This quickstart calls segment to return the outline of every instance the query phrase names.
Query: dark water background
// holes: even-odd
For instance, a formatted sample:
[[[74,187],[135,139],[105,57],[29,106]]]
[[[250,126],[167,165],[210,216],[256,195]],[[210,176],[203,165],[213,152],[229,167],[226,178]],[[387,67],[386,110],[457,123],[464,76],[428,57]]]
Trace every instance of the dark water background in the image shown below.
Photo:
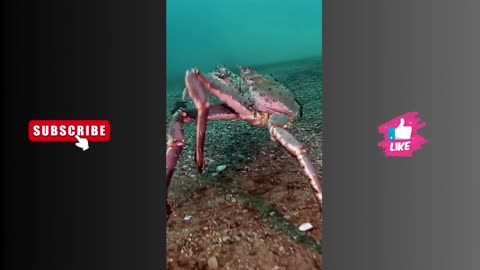
[[[210,71],[216,65],[221,63],[232,67],[237,64],[254,66],[312,57],[321,57],[322,45],[322,0],[252,0],[230,1],[206,0],[199,1],[193,0],[167,0],[167,70],[168,92],[176,89],[171,85],[180,82],[187,68],[197,67],[204,71]]]

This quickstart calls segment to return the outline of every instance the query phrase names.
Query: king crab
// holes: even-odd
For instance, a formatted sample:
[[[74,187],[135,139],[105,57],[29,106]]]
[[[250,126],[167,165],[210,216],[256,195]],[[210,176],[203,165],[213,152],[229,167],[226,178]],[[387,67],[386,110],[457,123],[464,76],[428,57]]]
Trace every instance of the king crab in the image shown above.
[[[196,134],[195,162],[199,172],[203,172],[204,160],[204,150],[205,134],[208,120],[244,120],[256,127],[268,126],[272,141],[277,141],[291,154],[296,157],[309,181],[321,209],[322,209],[322,195],[321,178],[310,160],[304,147],[288,130],[292,123],[302,112],[302,107],[296,100],[292,92],[279,82],[268,76],[263,75],[248,67],[237,66],[241,72],[239,77],[222,65],[218,65],[214,71],[204,75],[197,68],[186,71],[185,79],[186,87],[183,94],[184,100],[187,95],[191,97],[196,109],[187,109],[181,108],[174,113],[169,126],[166,159],[167,195],[173,173],[184,145],[184,134],[183,127],[184,123],[196,121],[197,125]],[[207,93],[217,96],[224,104],[210,104]],[[167,199],[167,219],[173,211]]]

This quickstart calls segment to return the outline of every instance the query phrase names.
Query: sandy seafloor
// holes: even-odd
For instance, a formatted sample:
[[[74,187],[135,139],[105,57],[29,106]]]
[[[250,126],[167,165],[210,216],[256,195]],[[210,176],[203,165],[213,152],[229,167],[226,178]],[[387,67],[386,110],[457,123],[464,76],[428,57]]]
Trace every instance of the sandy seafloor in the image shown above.
[[[242,121],[212,121],[208,123],[205,152],[205,167],[203,175],[198,173],[193,160],[195,139],[195,123],[185,125],[185,146],[171,184],[169,198],[174,210],[167,224],[167,269],[322,269],[321,241],[322,237],[321,213],[307,179],[298,163],[280,144],[271,141],[267,128],[255,128]],[[306,146],[310,157],[321,174],[322,164],[322,82],[321,57],[287,62],[253,68],[263,73],[270,74],[289,88],[304,105],[304,117],[296,120],[290,130],[293,135]],[[184,83],[180,80],[178,85],[169,84],[171,88],[167,92],[167,124],[170,119],[170,111],[176,101],[180,101]],[[309,221],[315,228],[305,233],[299,231],[297,226]],[[226,169],[217,174],[217,168],[221,165],[227,165]],[[193,216],[187,222],[183,219],[188,215]],[[211,98],[212,103],[219,99]],[[238,63],[245,66],[249,63]]]

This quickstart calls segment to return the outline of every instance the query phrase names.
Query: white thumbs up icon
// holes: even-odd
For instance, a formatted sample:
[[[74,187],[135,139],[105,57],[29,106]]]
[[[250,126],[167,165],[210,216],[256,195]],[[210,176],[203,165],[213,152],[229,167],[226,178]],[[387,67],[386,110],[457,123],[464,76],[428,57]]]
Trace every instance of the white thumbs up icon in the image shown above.
[[[404,126],[405,122],[403,118],[401,118],[399,126],[395,128],[395,139],[404,140],[408,140],[411,138],[412,130],[412,126]]]

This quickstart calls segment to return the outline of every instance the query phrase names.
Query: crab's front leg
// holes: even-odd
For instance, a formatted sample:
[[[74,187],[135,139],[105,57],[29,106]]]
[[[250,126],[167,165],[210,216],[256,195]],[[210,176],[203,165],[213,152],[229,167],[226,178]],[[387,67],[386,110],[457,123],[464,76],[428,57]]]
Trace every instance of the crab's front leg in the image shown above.
[[[197,114],[196,121],[197,119],[196,136],[195,161],[199,172],[203,172],[203,166],[205,135],[207,125],[207,121],[210,103],[207,95],[203,88],[202,84],[196,77],[199,72],[197,69],[186,71],[185,83],[187,91],[193,102],[197,110]]]
[[[187,90],[195,105],[199,113],[197,121],[197,148],[198,154],[203,154],[203,145],[202,136],[205,132],[206,126],[206,116],[208,113],[209,102],[205,92],[207,92],[217,97],[229,107],[234,110],[241,119],[254,123],[266,122],[264,118],[258,118],[257,114],[252,109],[248,102],[237,89],[222,81],[217,80],[210,75],[205,76],[197,69],[193,69],[186,72],[186,80]],[[197,159],[202,157],[197,155]]]
[[[243,97],[241,92],[239,92],[237,88],[233,87],[229,84],[218,80],[214,78],[210,75],[205,76],[197,70],[191,70],[190,73],[190,77],[192,80],[196,80],[211,94],[219,98],[223,102],[231,108],[238,114],[241,119],[249,121],[255,117],[255,113],[249,105],[247,100]]]
[[[224,66],[222,65],[217,65],[216,70],[208,74],[210,75],[221,82],[227,85],[234,90],[238,91],[238,92],[242,93],[242,79],[237,75]]]
[[[236,90],[240,92],[241,92],[240,89],[241,86],[239,85],[237,86],[230,78],[226,76],[221,73],[220,74],[216,73],[210,73],[209,75],[216,79],[222,83],[228,85],[231,89]]]
[[[321,209],[322,209],[323,205],[322,189],[321,178],[317,171],[308,157],[307,152],[303,145],[298,141],[295,138],[292,134],[287,131],[288,126],[290,122],[287,116],[276,114],[270,117],[268,124],[269,129],[272,139],[273,139],[281,143],[292,155],[296,157],[310,181],[310,184],[313,190]]]
[[[264,114],[258,114],[253,111],[248,104],[247,100],[236,90],[231,88],[229,85],[215,79],[210,76],[205,76],[197,69],[187,70],[185,80],[186,84],[186,88],[197,110],[196,150],[195,157],[196,164],[199,171],[202,171],[203,165],[203,159],[205,136],[209,108],[210,104],[208,99],[207,92],[217,97],[236,113],[239,118],[247,121],[255,125],[260,126],[265,125],[267,119]]]
[[[167,134],[168,138],[167,144],[166,163],[166,175],[167,197],[168,200],[168,192],[170,183],[177,163],[184,146],[184,128],[183,130],[184,123],[193,122],[197,117],[197,112],[194,110],[179,109],[173,116],[169,126],[169,129]],[[207,116],[208,120],[234,120],[238,119],[238,115],[231,109],[223,104],[214,105],[210,108]],[[167,200],[167,218],[172,213],[172,209]]]
[[[224,66],[222,65],[217,65],[214,72],[208,72],[208,76],[227,86],[233,90],[237,91],[242,94],[242,82],[241,78]],[[189,92],[187,88],[183,89],[182,97],[185,102],[186,97],[187,97]]]

